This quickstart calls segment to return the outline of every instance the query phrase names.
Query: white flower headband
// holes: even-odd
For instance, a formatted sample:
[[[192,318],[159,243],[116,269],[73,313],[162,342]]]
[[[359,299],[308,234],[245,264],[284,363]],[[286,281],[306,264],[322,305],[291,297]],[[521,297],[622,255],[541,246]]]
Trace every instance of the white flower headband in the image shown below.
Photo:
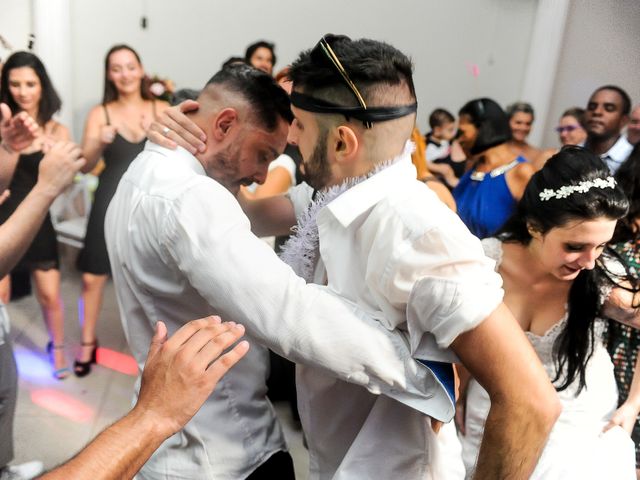
[[[586,193],[592,188],[615,188],[616,182],[613,177],[610,176],[606,178],[597,178],[593,180],[582,181],[576,185],[563,186],[556,190],[550,189],[544,189],[539,195],[540,201],[547,201],[553,198],[561,199],[566,198],[575,193]]]

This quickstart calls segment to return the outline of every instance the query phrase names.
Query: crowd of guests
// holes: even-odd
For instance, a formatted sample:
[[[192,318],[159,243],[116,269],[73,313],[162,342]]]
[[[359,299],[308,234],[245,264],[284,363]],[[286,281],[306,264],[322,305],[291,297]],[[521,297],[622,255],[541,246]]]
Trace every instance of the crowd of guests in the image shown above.
[[[429,131],[424,137],[415,127],[415,91],[404,56],[390,47],[324,37],[317,47],[274,75],[275,45],[262,40],[249,46],[244,56],[230,57],[203,90],[175,92],[177,99],[191,98],[174,107],[152,95],[139,54],[128,45],[115,45],[105,55],[103,100],[89,112],[80,146],[72,146],[68,129],[52,118],[62,104],[42,62],[32,52],[17,52],[6,58],[0,79],[2,118],[0,161],[0,222],[9,227],[56,159],[76,162],[54,189],[59,195],[76,170],[100,176],[77,266],[82,275],[82,339],[71,369],[66,360],[63,310],[60,298],[60,265],[55,229],[46,208],[12,268],[30,272],[49,336],[47,348],[55,379],[90,375],[98,346],[96,333],[106,281],[114,273],[124,325],[140,368],[166,338],[144,322],[158,319],[144,310],[154,297],[170,298],[176,292],[187,302],[182,311],[212,305],[221,314],[239,308],[250,333],[273,352],[252,348],[246,361],[271,363],[270,397],[289,399],[297,416],[293,360],[305,365],[298,377],[298,393],[304,393],[302,419],[314,474],[355,478],[391,471],[410,479],[427,471],[435,478],[461,478],[492,471],[485,431],[493,433],[499,404],[517,426],[518,414],[499,402],[503,378],[490,367],[480,368],[454,340],[464,329],[443,333],[411,318],[410,311],[420,293],[434,302],[420,287],[420,275],[468,275],[501,279],[505,303],[520,327],[513,338],[527,338],[558,395],[562,410],[530,437],[532,459],[538,460],[537,434],[547,443],[538,462],[521,461],[533,478],[634,478],[640,463],[640,380],[634,379],[640,343],[637,294],[640,261],[640,109],[623,89],[612,84],[597,88],[583,106],[567,108],[555,127],[562,148],[543,149],[527,143],[535,118],[533,106],[521,100],[504,107],[488,97],[469,100],[455,115],[440,107],[428,115]],[[257,235],[277,235],[276,250],[307,284],[329,285],[388,328],[382,335],[407,334],[415,358],[428,335],[439,348],[450,347],[457,356],[420,359],[442,384],[438,405],[421,410],[413,399],[424,392],[385,390],[392,375],[372,361],[364,345],[352,361],[370,368],[367,380],[345,374],[346,367],[329,355],[343,352],[337,339],[334,352],[321,349],[313,321],[299,323],[295,342],[273,334],[276,317],[295,318],[304,299],[318,301],[317,319],[333,326],[326,315],[341,310],[306,284],[297,284],[268,258],[217,248],[236,269],[254,260],[258,278],[265,263],[280,274],[244,282],[237,292],[267,289],[266,280],[276,291],[257,321],[250,297],[241,308],[201,292],[206,260],[180,242],[201,240],[191,231],[208,210],[183,213],[169,248],[155,229],[158,222],[172,222],[171,208],[152,221],[157,209],[135,191],[117,191],[122,176],[142,192],[150,178],[130,167],[136,157],[171,158],[175,146],[204,158],[216,141],[220,146],[206,172],[237,198]],[[255,416],[252,427],[270,450],[265,459],[261,445],[253,444],[238,467],[212,427],[241,442],[230,428],[207,425],[195,451],[217,448],[230,458],[225,465],[210,465],[187,450],[177,432],[196,411],[162,434],[154,448],[170,436],[141,478],[166,478],[159,473],[196,470],[223,475],[226,469],[247,478],[291,478],[292,470],[276,420],[257,407],[263,386],[237,386],[254,404],[236,407],[236,415]],[[349,188],[375,196],[381,191],[408,209],[406,198],[440,200],[427,221],[416,213],[410,228],[393,223],[394,209],[380,213],[350,212],[363,200],[353,194],[348,208]],[[239,146],[249,133],[225,139],[239,121],[253,122],[255,116],[268,125],[268,139],[255,137],[253,145],[278,144],[278,150],[258,146],[261,165],[252,170]],[[36,476],[9,465],[16,378],[14,373],[7,407],[0,414],[0,437],[10,439],[0,453],[0,479]],[[424,183],[416,193],[405,183],[402,194],[372,181],[377,178],[401,179],[403,160],[412,155],[411,175]],[[305,141],[313,116],[358,123],[357,135],[329,121],[321,124],[315,147]],[[373,226],[408,236],[413,257],[395,257],[398,238],[382,242]],[[372,459],[394,432],[405,440],[402,455]],[[0,346],[9,349],[0,364],[0,372],[13,371],[7,320],[0,324]],[[358,55],[384,53],[379,63],[395,58],[393,74],[377,70]],[[237,223],[215,233],[240,247],[261,248],[236,235]],[[427,251],[459,262],[449,269],[420,264]],[[136,201],[147,215],[137,219],[131,248],[122,246],[130,231],[118,222],[137,218]],[[207,384],[207,395],[230,367],[247,353],[245,345]],[[427,438],[420,427],[423,415],[445,421],[452,418],[455,403],[455,425],[429,426]],[[133,476],[153,450],[134,450],[139,460],[115,475]],[[10,268],[1,270],[0,301],[10,302]],[[254,369],[231,371],[229,383],[267,375]],[[478,303],[489,302],[499,287],[479,283]],[[330,236],[327,207],[347,233]],[[219,416],[221,406],[202,395],[203,411]],[[183,431],[197,436],[203,419],[196,416]],[[372,126],[389,125],[384,142],[372,135]],[[428,463],[422,451],[407,453],[422,441],[433,451]],[[435,234],[422,231],[439,222],[451,230]],[[366,164],[361,157],[377,149],[382,156]],[[188,175],[184,180],[195,196],[200,185]],[[90,457],[67,468],[79,475]],[[162,148],[150,153],[145,147],[147,136]],[[461,378],[459,390],[445,388],[456,374]],[[234,210],[227,197],[219,197],[219,209]],[[329,169],[329,145],[335,145],[336,163]],[[331,59],[326,66],[316,72],[318,55]],[[219,130],[206,131],[207,120],[220,121]],[[397,277],[387,278],[392,262],[399,262]],[[385,86],[379,89],[358,89],[359,82]],[[472,297],[460,286],[453,299]],[[206,358],[209,366],[223,352],[219,349]],[[332,81],[349,89],[334,95]],[[411,244],[419,236],[431,239],[429,244]],[[435,316],[456,318],[457,313],[438,311]],[[389,350],[389,363],[405,354]],[[459,219],[481,243],[458,227]],[[384,106],[368,110],[363,99]],[[122,432],[139,434],[125,421]],[[392,102],[382,92],[393,84]],[[461,267],[467,248],[471,267]],[[456,359],[456,372],[442,370]],[[326,415],[310,415],[308,404]],[[482,261],[494,260],[495,273]],[[165,282],[148,280],[149,271]],[[235,331],[226,348],[243,333]],[[167,315],[169,306],[153,306]],[[183,188],[168,182],[167,191]],[[217,326],[211,336],[226,334]],[[111,270],[125,264],[126,273]]]

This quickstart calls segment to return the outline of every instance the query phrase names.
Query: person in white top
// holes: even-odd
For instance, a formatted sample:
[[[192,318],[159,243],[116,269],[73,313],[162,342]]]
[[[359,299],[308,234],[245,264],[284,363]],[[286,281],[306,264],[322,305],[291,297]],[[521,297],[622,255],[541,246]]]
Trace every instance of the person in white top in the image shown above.
[[[609,167],[611,173],[615,173],[620,166],[630,155],[633,146],[622,133],[629,120],[629,116],[631,108],[631,100],[627,93],[620,87],[613,85],[607,85],[599,88],[592,94],[588,102],[585,115],[585,120],[587,135],[585,147],[598,155]]]
[[[149,142],[125,173],[110,204],[105,221],[106,237],[122,322],[132,352],[142,370],[156,321],[163,320],[172,334],[188,319],[214,313],[244,325],[253,348],[219,383],[217,390],[183,429],[164,443],[139,472],[139,479],[185,479],[292,478],[293,473],[282,433],[273,409],[265,395],[267,347],[295,361],[313,365],[341,379],[395,399],[426,412],[437,411],[440,385],[430,370],[413,360],[404,335],[387,329],[356,306],[323,288],[307,284],[279,259],[269,247],[250,232],[250,226],[235,197],[241,185],[264,181],[269,163],[285,148],[291,115],[288,96],[268,75],[243,64],[225,68],[212,78],[199,97],[200,110],[190,117],[210,138],[206,149],[195,156],[183,148],[172,151]]]
[[[407,143],[415,121],[416,106],[410,59],[394,48],[378,41],[327,35],[311,50],[302,53],[291,69],[294,120],[288,139],[299,146],[310,185],[319,189],[310,205],[311,188],[293,189],[288,196],[261,200],[246,206],[257,232],[285,233],[295,222],[295,214],[300,215],[297,234],[288,247],[295,270],[309,281],[324,284],[377,319],[385,328],[405,335],[415,357],[425,360],[442,386],[447,387],[446,373],[456,356],[482,379],[481,383],[490,391],[493,403],[477,478],[524,478],[532,471],[559,410],[559,402],[538,360],[512,316],[501,303],[502,289],[477,240],[416,176],[410,160],[411,145]],[[431,408],[416,412],[390,398],[345,383],[319,365],[303,365],[298,376],[301,420],[309,443],[312,479],[407,478],[453,478],[461,473],[442,463],[452,458],[432,419],[450,421],[452,396],[446,388],[434,389]],[[174,108],[159,119],[175,128],[172,140],[193,149],[203,146],[191,141],[203,134]],[[364,348],[365,340],[352,336],[357,348]],[[150,130],[158,132],[164,128],[156,123]]]

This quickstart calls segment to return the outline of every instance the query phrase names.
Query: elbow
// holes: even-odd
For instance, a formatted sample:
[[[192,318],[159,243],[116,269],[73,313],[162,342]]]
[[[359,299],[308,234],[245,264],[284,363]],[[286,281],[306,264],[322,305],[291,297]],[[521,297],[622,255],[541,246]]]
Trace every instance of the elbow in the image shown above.
[[[562,405],[557,394],[554,389],[551,389],[549,394],[538,397],[530,397],[525,407],[531,416],[531,420],[534,424],[533,427],[537,430],[548,434],[559,417],[562,411]]]

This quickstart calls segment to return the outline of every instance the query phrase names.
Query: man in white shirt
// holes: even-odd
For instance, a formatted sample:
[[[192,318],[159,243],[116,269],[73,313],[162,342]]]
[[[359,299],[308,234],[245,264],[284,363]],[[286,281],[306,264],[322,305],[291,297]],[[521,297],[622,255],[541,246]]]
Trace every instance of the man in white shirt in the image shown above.
[[[608,165],[611,172],[615,173],[620,166],[628,157],[634,147],[621,132],[629,121],[631,102],[629,95],[622,89],[614,85],[607,85],[599,88],[591,95],[585,113],[585,125],[587,133],[586,147],[601,158]]]
[[[172,333],[187,319],[213,313],[245,325],[248,340],[254,339],[296,362],[314,365],[336,377],[427,412],[438,412],[440,384],[430,370],[414,362],[403,334],[389,331],[373,319],[367,317],[354,305],[317,286],[307,285],[264,244],[250,232],[250,225],[234,196],[242,185],[264,181],[269,163],[284,150],[291,116],[288,97],[269,76],[245,65],[236,65],[215,74],[199,97],[200,110],[190,117],[210,138],[206,149],[195,156],[183,149],[172,151],[149,142],[124,175],[106,214],[105,231],[123,326],[132,351],[141,369],[157,320],[163,320]],[[167,440],[140,471],[140,479],[193,479],[292,478],[293,474],[282,434],[265,392],[267,349],[252,340],[253,348],[219,383],[215,394],[209,398],[185,428]]]
[[[520,328],[501,302],[501,289],[490,262],[484,257],[479,243],[460,222],[422,183],[416,181],[407,144],[415,119],[415,99],[410,60],[391,46],[369,40],[352,41],[344,37],[327,36],[313,49],[303,53],[292,66],[294,122],[288,138],[300,148],[308,181],[320,190],[312,204],[310,188],[297,189],[284,196],[246,205],[256,232],[283,233],[295,222],[294,208],[299,220],[296,238],[287,248],[296,271],[309,281],[326,284],[333,291],[356,304],[390,330],[403,332],[409,339],[414,356],[424,359],[437,374],[445,372],[455,353],[492,392],[492,412],[476,478],[525,478],[533,469],[559,408],[556,394]],[[311,478],[445,478],[452,469],[437,462],[448,459],[437,451],[442,445],[432,431],[429,417],[447,421],[453,416],[452,396],[435,389],[433,410],[417,412],[383,395],[373,395],[311,365],[299,369],[299,411],[310,449]],[[203,133],[189,127],[174,109],[163,121],[170,122],[182,136],[190,136],[179,125],[186,126],[195,136]]]

